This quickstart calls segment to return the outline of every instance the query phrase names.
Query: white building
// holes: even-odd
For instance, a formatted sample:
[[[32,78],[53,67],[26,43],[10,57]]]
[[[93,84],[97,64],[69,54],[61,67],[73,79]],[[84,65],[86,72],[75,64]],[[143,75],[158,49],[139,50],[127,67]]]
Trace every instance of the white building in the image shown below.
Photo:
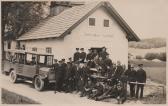
[[[72,57],[75,51],[75,48],[84,48],[86,52],[88,48],[102,48],[104,45],[107,49],[107,51],[110,55],[111,59],[115,62],[119,60],[123,64],[127,65],[128,61],[128,41],[138,41],[140,40],[137,36],[133,31],[116,11],[109,2],[94,2],[88,4],[76,6],[73,7],[65,10],[56,16],[50,17],[49,17],[31,30],[17,39],[20,43],[21,47],[22,46],[24,45],[27,51],[31,51],[33,50],[39,52],[49,52],[53,54],[54,54],[54,58],[59,59]]]

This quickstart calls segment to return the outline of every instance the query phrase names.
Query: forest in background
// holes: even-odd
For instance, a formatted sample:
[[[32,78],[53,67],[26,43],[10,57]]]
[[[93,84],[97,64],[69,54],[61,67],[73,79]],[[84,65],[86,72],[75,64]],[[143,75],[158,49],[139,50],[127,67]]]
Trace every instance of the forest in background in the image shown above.
[[[146,49],[157,48],[166,47],[166,39],[164,38],[149,38],[147,39],[143,39],[139,42],[129,42],[129,47],[131,48]]]

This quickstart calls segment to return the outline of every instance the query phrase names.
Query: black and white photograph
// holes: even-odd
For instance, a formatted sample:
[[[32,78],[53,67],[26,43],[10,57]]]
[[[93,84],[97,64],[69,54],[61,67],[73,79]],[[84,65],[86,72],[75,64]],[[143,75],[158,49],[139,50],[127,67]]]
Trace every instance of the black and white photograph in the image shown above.
[[[161,104],[166,104],[167,102],[166,98],[167,94],[166,87],[167,83],[166,76],[167,47],[168,23],[168,0],[68,0],[24,1],[13,1],[1,1],[1,72],[0,76],[1,100],[2,105],[23,104],[44,105],[52,105],[65,104],[72,105],[76,104],[93,105],[108,105],[119,104],[126,105]]]

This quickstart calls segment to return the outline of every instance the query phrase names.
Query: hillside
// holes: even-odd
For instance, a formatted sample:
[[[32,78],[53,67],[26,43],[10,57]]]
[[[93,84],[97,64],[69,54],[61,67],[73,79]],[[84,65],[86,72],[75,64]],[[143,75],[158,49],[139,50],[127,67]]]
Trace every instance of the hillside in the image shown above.
[[[129,42],[129,48],[133,48],[146,49],[157,48],[166,47],[166,39],[164,38],[151,38],[149,39],[143,39],[139,42]]]

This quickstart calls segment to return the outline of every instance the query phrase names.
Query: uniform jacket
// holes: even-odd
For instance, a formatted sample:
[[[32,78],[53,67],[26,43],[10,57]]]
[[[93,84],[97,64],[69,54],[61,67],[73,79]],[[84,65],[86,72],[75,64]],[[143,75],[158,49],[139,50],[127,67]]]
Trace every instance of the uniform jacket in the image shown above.
[[[136,80],[136,76],[137,72],[134,70],[129,69],[129,70],[126,71],[125,74],[128,78],[129,81],[131,82],[135,82]]]
[[[99,56],[102,57],[103,60],[107,58],[106,57],[108,53],[105,51],[103,51],[99,53]]]
[[[84,61],[86,57],[86,53],[85,52],[81,52],[79,58],[82,60],[79,62],[84,62]]]
[[[80,57],[80,53],[79,52],[75,52],[74,55],[74,62],[78,61]]]
[[[146,73],[143,69],[139,69],[138,71],[137,69],[136,78],[137,82],[144,83],[146,83]]]

